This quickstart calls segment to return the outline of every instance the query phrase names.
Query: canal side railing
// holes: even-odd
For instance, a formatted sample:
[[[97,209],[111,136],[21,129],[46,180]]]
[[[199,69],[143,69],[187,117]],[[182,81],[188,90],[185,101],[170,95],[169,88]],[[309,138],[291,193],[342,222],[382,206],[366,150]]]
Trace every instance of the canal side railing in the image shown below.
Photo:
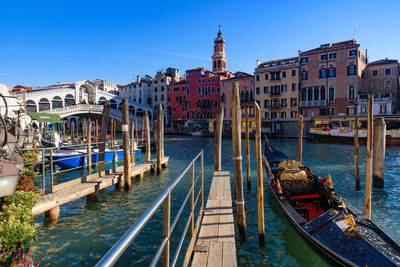
[[[101,267],[106,266],[113,266],[123,254],[129,246],[135,239],[161,206],[163,206],[163,239],[150,265],[155,267],[162,255],[163,259],[163,266],[175,266],[179,257],[188,229],[190,232],[190,240],[183,264],[184,266],[188,265],[193,249],[204,210],[204,152],[202,149],[187,165],[179,175],[175,179],[158,197],[152,204],[128,230],[119,240],[103,257],[96,265]],[[190,188],[171,225],[171,193],[182,180],[190,169]],[[178,245],[171,263],[170,258],[170,237],[181,216],[182,212],[188,201],[190,204],[190,212]],[[200,172],[195,176],[195,162],[200,159]],[[195,209],[200,199],[200,209],[198,217],[195,224]],[[195,197],[195,186],[200,179],[200,189]]]
[[[104,168],[102,171],[105,171],[105,164],[113,164],[112,168],[115,172],[119,161],[121,161],[123,157],[118,157],[118,152],[122,151],[122,140],[116,140],[114,141],[98,142],[72,144],[62,147],[45,147],[39,148],[21,149],[23,153],[32,151],[38,152],[41,159],[34,162],[24,162],[25,166],[33,166],[40,171],[38,173],[38,178],[41,182],[41,192],[43,196],[47,193],[53,193],[73,184],[77,184],[97,175],[98,173],[93,172],[97,166],[97,172],[99,169],[99,165],[103,164]],[[55,180],[57,180],[58,176],[64,173],[69,173],[78,170],[84,170],[87,169],[87,173],[84,177],[67,180],[55,185]],[[83,164],[77,167],[56,169],[55,165],[66,160],[84,160]],[[58,159],[54,159],[54,155],[57,152],[65,152],[65,158]],[[105,153],[113,153],[112,159],[106,160]],[[99,146],[104,143],[107,151],[101,152]],[[75,155],[69,155],[67,153],[75,150],[80,151],[75,153]],[[104,153],[104,160],[100,162],[100,155]],[[50,187],[46,192],[46,183]],[[135,142],[137,139],[131,139],[130,142]],[[99,150],[97,152],[93,151],[95,147]],[[97,158],[96,162],[93,161],[93,157]],[[131,150],[132,155],[133,157],[135,152]]]

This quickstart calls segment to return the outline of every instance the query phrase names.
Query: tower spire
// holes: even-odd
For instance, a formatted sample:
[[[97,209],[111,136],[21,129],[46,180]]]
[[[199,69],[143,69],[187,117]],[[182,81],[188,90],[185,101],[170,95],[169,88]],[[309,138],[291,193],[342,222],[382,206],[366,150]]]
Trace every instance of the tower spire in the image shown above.
[[[226,72],[226,67],[227,59],[225,53],[225,41],[222,37],[222,34],[220,30],[220,24],[219,26],[219,30],[217,34],[217,38],[214,41],[214,55],[212,56],[213,72],[217,73],[221,73]]]

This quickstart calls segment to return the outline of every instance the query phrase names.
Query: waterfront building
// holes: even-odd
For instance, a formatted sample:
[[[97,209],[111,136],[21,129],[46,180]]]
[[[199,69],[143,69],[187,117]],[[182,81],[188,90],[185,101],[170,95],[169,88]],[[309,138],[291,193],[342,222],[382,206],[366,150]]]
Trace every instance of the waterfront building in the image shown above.
[[[365,88],[364,93],[360,93],[358,99],[357,114],[365,115],[367,111],[367,104],[368,96],[373,93],[374,95],[374,105],[373,109],[375,115],[390,115],[394,113],[398,113],[400,111],[399,104],[399,96],[400,92],[399,83],[399,64],[398,60],[385,59],[372,62],[367,65],[364,75],[365,81]]]
[[[195,69],[187,70],[185,73],[185,78],[182,80],[171,84],[168,88],[168,110],[173,124],[180,124],[185,121],[206,120],[215,118],[221,99],[221,79],[226,80],[225,76],[216,74],[203,68],[197,68]]]
[[[224,109],[224,120],[231,120],[231,114],[232,116],[231,107],[231,103],[232,89],[234,84],[237,83],[239,86],[240,101],[241,105],[242,115],[243,119],[245,116],[245,112],[244,108],[249,106],[249,116],[254,118],[254,76],[243,72],[236,72],[233,77],[221,81],[221,93],[220,102]]]
[[[260,107],[262,117],[266,119],[279,119],[298,118],[298,107],[300,75],[299,71],[300,67],[299,61],[297,57],[284,59],[265,62],[257,66],[255,70],[255,98]]]
[[[152,100],[151,96],[152,92],[152,82],[153,78],[151,76],[147,75],[146,74],[143,78],[142,76],[138,75],[136,81],[132,80],[130,84],[123,86],[119,88],[118,95],[124,98],[126,98],[132,101],[149,105],[152,105]]]
[[[358,91],[364,91],[364,84],[363,73],[367,63],[367,56],[361,49],[359,44],[355,40],[343,41],[343,42],[323,44],[320,47],[303,52],[299,50],[300,72],[300,80],[301,86],[299,107],[301,114],[305,116],[328,115],[355,115],[358,95]]]

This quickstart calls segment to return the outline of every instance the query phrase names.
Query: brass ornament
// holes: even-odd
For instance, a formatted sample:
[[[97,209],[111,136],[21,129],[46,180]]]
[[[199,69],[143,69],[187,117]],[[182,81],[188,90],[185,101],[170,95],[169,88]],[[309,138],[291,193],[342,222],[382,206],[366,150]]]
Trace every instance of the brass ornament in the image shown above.
[[[332,175],[328,174],[327,181],[329,189],[333,190],[334,186],[334,184],[331,178],[331,176]]]
[[[293,169],[297,167],[302,166],[302,164],[300,162],[293,160],[292,161],[288,160],[289,161],[284,161],[280,163],[279,162],[279,166],[280,168],[289,169]]]
[[[351,231],[356,230],[355,225],[356,227],[356,223],[352,214],[347,214],[349,215],[344,216],[347,221],[347,225],[351,226],[350,227],[348,230],[349,232],[353,232]]]

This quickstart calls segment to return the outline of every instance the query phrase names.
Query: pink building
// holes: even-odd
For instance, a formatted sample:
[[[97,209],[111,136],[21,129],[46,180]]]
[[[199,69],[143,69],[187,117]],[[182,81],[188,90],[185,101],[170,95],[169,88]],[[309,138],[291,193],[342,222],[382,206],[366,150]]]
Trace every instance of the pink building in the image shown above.
[[[221,104],[224,108],[224,120],[231,120],[231,114],[232,116],[231,107],[231,100],[233,84],[238,82],[239,86],[240,99],[242,111],[242,117],[245,118],[245,107],[249,107],[249,113],[250,117],[254,117],[254,76],[243,72],[236,72],[233,78],[228,79],[221,81]]]

